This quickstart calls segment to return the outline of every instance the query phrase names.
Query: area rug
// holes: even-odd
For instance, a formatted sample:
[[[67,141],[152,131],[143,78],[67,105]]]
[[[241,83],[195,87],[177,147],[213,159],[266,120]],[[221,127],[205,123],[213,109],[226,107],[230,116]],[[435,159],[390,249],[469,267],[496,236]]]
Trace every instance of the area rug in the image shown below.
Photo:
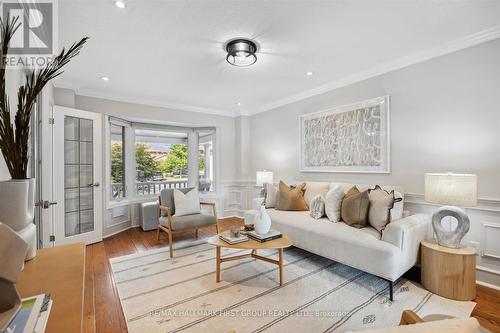
[[[347,266],[293,247],[285,250],[285,284],[280,288],[277,266],[250,258],[223,263],[221,271],[222,282],[215,283],[215,248],[201,241],[176,249],[174,259],[169,258],[166,248],[111,259],[112,270],[129,332],[228,332],[232,330],[238,333],[249,332],[338,332],[396,326],[404,309],[411,309],[422,317],[435,315],[465,318],[469,317],[476,303],[452,301],[433,294],[413,283],[402,279],[395,285],[394,302],[388,300],[388,283],[381,279]],[[222,249],[222,255],[245,253],[241,250]],[[277,258],[275,251],[260,250],[259,254]]]

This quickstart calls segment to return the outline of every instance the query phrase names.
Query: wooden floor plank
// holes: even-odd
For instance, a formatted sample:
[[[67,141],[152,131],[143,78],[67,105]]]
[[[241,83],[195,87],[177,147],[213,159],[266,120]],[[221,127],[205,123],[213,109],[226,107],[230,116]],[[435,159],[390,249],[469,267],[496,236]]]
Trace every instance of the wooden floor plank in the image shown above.
[[[118,256],[135,253],[151,249],[164,247],[168,246],[166,234],[162,232],[161,240],[156,240],[156,230],[145,232],[138,228],[133,228],[107,238],[100,242],[87,247],[85,307],[85,332],[126,332],[126,325],[110,266],[109,259]],[[476,318],[480,321],[481,325],[493,332],[500,332],[500,291],[495,290],[478,285],[476,301],[477,305],[472,314]],[[219,220],[220,231],[224,231],[235,225],[242,225],[243,221],[238,218],[228,218]],[[174,244],[196,238],[193,231],[174,233]],[[199,230],[199,239],[215,235],[215,227],[209,227]]]

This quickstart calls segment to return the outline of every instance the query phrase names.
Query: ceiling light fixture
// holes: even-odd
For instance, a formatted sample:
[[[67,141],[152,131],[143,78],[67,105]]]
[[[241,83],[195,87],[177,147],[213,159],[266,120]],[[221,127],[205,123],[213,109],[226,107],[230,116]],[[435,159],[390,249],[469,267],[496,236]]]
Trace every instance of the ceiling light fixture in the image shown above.
[[[313,72],[309,71],[305,74],[308,76],[312,76],[313,74]]]
[[[237,105],[240,106],[241,106],[241,102],[237,102]]]
[[[99,78],[101,78],[101,80],[106,81],[106,82],[110,80],[109,77],[103,76]]]
[[[257,47],[255,43],[247,39],[237,39],[229,41],[226,45],[226,50],[228,53],[226,57],[227,62],[232,65],[236,66],[241,67],[249,66],[253,64],[257,61],[256,53]]]
[[[124,9],[127,5],[125,1],[121,0],[116,0],[115,2],[114,0],[114,5],[119,8],[122,9]]]

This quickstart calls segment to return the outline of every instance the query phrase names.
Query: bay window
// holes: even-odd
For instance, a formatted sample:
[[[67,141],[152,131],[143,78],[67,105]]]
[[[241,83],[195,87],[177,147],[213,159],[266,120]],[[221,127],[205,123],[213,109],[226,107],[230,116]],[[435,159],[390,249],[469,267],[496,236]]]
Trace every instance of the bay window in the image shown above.
[[[123,199],[136,199],[148,197],[157,197],[161,190],[167,188],[182,188],[196,186],[203,193],[215,191],[215,140],[216,132],[215,128],[195,128],[130,122],[128,127],[120,126],[110,122],[109,129],[110,141],[110,176],[111,190],[110,201],[119,201]],[[126,155],[131,157],[125,159]]]

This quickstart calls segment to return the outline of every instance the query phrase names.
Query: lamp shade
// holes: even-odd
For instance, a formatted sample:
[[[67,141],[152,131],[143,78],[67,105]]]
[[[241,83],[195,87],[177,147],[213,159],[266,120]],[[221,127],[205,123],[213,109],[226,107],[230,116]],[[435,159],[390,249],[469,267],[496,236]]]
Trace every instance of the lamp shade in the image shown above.
[[[257,171],[256,174],[256,186],[263,186],[265,182],[266,183],[273,183],[273,172],[264,170],[265,171]]]
[[[425,176],[425,201],[432,203],[465,207],[476,206],[477,204],[477,176],[473,174],[435,173],[427,173]]]

